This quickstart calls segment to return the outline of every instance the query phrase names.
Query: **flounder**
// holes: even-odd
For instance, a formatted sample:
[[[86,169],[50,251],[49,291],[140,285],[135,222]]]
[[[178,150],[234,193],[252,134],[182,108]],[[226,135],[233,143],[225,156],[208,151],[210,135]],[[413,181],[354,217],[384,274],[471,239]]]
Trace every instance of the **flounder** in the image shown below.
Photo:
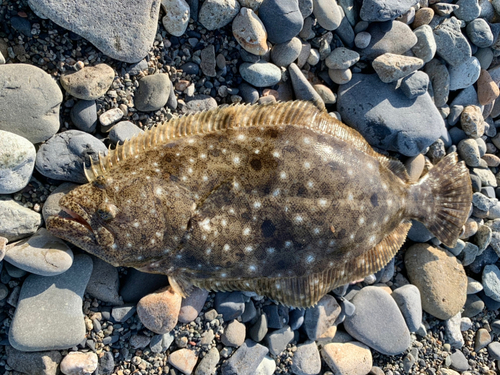
[[[289,306],[309,307],[334,288],[378,271],[393,257],[403,244],[413,219],[420,221],[445,245],[453,247],[468,216],[472,194],[470,178],[464,163],[458,161],[455,153],[447,155],[417,183],[411,183],[402,163],[375,152],[360,134],[308,102],[297,101],[264,105],[234,105],[172,120],[126,142],[86,169],[88,183],[73,190],[61,199],[60,205],[72,217],[52,216],[47,221],[47,227],[54,234],[116,266],[134,267],[145,272],[166,274],[174,290],[185,297],[193,286],[220,291],[252,291]]]

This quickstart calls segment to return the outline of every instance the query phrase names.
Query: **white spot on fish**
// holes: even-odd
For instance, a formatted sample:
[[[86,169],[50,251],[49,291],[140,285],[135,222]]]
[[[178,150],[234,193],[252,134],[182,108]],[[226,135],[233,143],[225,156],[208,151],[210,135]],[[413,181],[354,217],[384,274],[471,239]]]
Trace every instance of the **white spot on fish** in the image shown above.
[[[256,201],[253,203],[253,207],[258,209],[259,208],[261,207],[261,203],[260,201]]]
[[[257,268],[255,265],[250,265],[248,268],[250,272],[255,272]],[[249,284],[247,283],[248,285],[246,286],[249,286]]]
[[[251,231],[251,228],[247,227],[245,229],[244,227],[242,234],[246,236],[249,235],[250,235]]]
[[[162,237],[162,233],[161,232],[157,232],[154,234],[158,237]]]
[[[266,249],[269,254],[273,254],[275,252],[275,248],[268,248]]]
[[[326,199],[318,199],[318,204],[322,207],[326,207],[328,202]]]
[[[245,248],[245,252],[249,253],[253,251],[253,247],[251,246],[246,246]]]
[[[295,217],[295,221],[299,223],[303,221],[303,220],[302,216],[298,215]]]
[[[315,257],[312,255],[308,255],[306,258],[306,262],[310,264],[311,263],[315,260]]]
[[[278,158],[280,157],[280,155],[278,151],[273,151],[273,154],[272,152],[273,157]]]
[[[354,199],[353,195],[354,194],[350,193],[348,195],[348,200],[351,201]]]
[[[139,221],[138,223],[137,221],[133,223],[133,226],[136,228],[138,228],[140,224],[139,225]]]
[[[365,220],[364,217],[360,217],[359,220],[358,219],[360,225],[364,224]]]
[[[230,246],[227,244],[226,243],[223,247],[224,252],[225,251],[229,251],[230,250]]]
[[[235,156],[234,158],[233,156],[233,162],[234,164],[238,164],[240,163],[240,159],[239,156]]]
[[[156,242],[156,240],[154,239],[152,239],[150,240],[151,244],[155,244]]]
[[[351,176],[353,175],[353,172],[350,168],[348,171],[348,175]]]
[[[287,176],[286,172],[282,171],[281,173],[280,171],[280,178],[282,179],[286,179],[287,177]]]
[[[276,197],[277,196],[280,194],[280,189],[278,188],[274,190],[272,194]]]
[[[310,164],[307,160],[305,163],[304,161],[304,167],[307,169],[309,169],[311,165]]]

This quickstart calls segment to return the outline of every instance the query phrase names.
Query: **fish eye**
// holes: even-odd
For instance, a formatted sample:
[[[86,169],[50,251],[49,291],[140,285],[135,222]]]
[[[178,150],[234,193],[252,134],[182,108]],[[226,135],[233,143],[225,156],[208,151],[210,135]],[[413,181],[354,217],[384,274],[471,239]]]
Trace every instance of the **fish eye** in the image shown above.
[[[103,203],[105,204],[100,205],[96,212],[102,220],[107,221],[111,220],[116,217],[117,212],[117,208],[115,205],[107,203]]]

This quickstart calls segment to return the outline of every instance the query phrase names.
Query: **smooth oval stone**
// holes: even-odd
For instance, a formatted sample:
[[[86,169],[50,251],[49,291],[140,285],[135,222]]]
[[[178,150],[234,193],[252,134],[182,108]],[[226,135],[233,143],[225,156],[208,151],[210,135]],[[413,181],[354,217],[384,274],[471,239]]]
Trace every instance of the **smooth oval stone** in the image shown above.
[[[118,292],[119,286],[119,277],[117,268],[106,262],[93,256],[93,268],[91,276],[87,286],[86,291],[89,295],[102,301],[116,305],[122,305],[123,301]]]
[[[144,130],[141,129],[136,125],[129,121],[121,121],[112,127],[108,135],[110,140],[114,143],[123,143],[125,140],[130,139],[135,136],[144,133]]]
[[[29,182],[35,165],[36,151],[34,145],[25,138],[10,132],[0,130],[0,194],[10,194],[22,190]]]
[[[404,317],[410,332],[416,332],[419,328],[422,323],[422,311],[421,298],[420,293],[417,287],[411,284],[407,284],[394,290],[391,295],[394,299],[398,305]]]
[[[417,244],[410,247],[405,254],[405,264],[410,282],[416,286],[419,290],[421,295],[423,310],[441,320],[446,320],[457,314],[465,304],[467,288],[467,278],[462,265],[450,252],[425,244]]]
[[[475,83],[478,79],[480,75],[481,71],[481,67],[479,62],[476,57],[472,56],[459,65],[449,67],[450,81],[450,90],[456,90],[465,88],[470,86]]]
[[[299,34],[303,26],[303,19],[297,1],[279,0],[264,0],[259,8],[258,13],[259,17],[264,25],[268,35],[268,40],[277,44],[286,42],[290,40],[294,37]]]
[[[371,353],[368,347],[358,342],[350,342],[348,343],[330,343],[325,345],[321,350],[321,354],[325,362],[335,374],[350,374],[355,375],[368,374],[372,368],[373,362]]]
[[[385,53],[403,54],[414,46],[417,42],[417,38],[408,25],[398,21],[389,21],[385,22],[375,22],[371,24],[367,30],[371,36],[370,44],[364,49],[360,51],[361,56],[369,60],[373,60],[378,56]]]
[[[73,123],[78,129],[84,131],[88,133],[92,133],[96,130],[97,124],[97,108],[95,100],[80,100],[73,106],[70,112],[70,116]]]
[[[180,37],[184,34],[187,28],[189,22],[190,14],[190,8],[188,3],[184,0],[162,0],[162,6],[165,11],[165,15],[162,19],[162,23],[165,28],[169,34]]]
[[[86,330],[82,311],[83,295],[92,271],[92,261],[89,255],[75,255],[73,264],[69,270],[59,275],[46,277],[48,276],[31,275],[27,277],[23,284],[16,309],[9,332],[9,342],[16,349],[29,352],[34,351],[68,349],[81,343],[85,336]]]
[[[406,324],[403,316],[394,299],[386,292],[380,288],[375,286],[369,286],[362,289],[355,295],[351,301],[356,307],[355,313],[347,317],[344,322],[344,326],[347,332],[357,340],[385,355],[396,355],[404,352],[411,345],[410,333]]]
[[[302,43],[299,39],[294,37],[289,41],[285,43],[279,44],[274,45],[271,51],[271,59],[276,66],[281,66],[286,67],[297,59],[301,51],[302,47]]]
[[[3,225],[0,225],[0,237],[5,237],[9,242],[27,237],[35,233],[41,224],[41,215],[34,211],[23,206],[19,203],[12,199],[8,199],[7,197],[0,197],[0,221]]]
[[[71,266],[73,262],[73,253],[66,243],[62,240],[52,235],[44,228],[40,228],[37,233],[28,239],[8,245],[5,260],[19,268],[28,272],[43,276],[52,276],[60,274],[67,271]]]
[[[343,17],[343,13],[336,1],[320,0],[313,0],[313,12],[320,26],[327,30],[333,31],[337,29],[340,25]]]
[[[254,86],[259,87],[267,87],[272,86],[278,83],[281,79],[281,70],[275,65],[270,63],[264,62],[258,63],[245,63],[241,64],[239,70],[241,75],[243,79]]]
[[[45,141],[58,131],[60,126],[59,111],[63,96],[59,87],[52,77],[41,69],[27,64],[2,64],[0,68],[0,87],[10,87],[2,90],[2,97],[0,101],[0,130],[8,131],[24,137],[34,144]]]
[[[147,76],[143,78],[139,81],[139,86],[135,94],[134,103],[136,108],[140,111],[148,112],[151,111],[155,111],[165,106],[169,97],[171,84],[168,74],[159,73]]]
[[[495,265],[486,265],[483,270],[482,277],[482,282],[485,294],[492,299],[500,303],[500,269]]]
[[[88,100],[94,100],[104,95],[112,84],[115,73],[112,67],[106,64],[99,64],[95,66],[88,66],[78,71],[63,74],[60,78],[61,86],[71,95],[79,99]]]

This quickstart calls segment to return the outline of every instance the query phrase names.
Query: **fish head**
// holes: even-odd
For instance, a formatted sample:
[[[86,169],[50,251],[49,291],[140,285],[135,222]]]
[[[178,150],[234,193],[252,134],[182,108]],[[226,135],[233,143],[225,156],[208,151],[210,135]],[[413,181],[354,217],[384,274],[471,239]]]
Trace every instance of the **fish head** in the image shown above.
[[[173,185],[162,186],[161,180],[144,182],[142,178],[133,178],[129,176],[116,179],[109,177],[98,176],[94,181],[78,187],[64,196],[59,203],[63,211],[59,215],[48,217],[46,225],[51,233],[116,266],[141,267],[161,259],[169,249],[177,245],[186,229],[193,208],[193,201],[184,198],[178,188]]]

